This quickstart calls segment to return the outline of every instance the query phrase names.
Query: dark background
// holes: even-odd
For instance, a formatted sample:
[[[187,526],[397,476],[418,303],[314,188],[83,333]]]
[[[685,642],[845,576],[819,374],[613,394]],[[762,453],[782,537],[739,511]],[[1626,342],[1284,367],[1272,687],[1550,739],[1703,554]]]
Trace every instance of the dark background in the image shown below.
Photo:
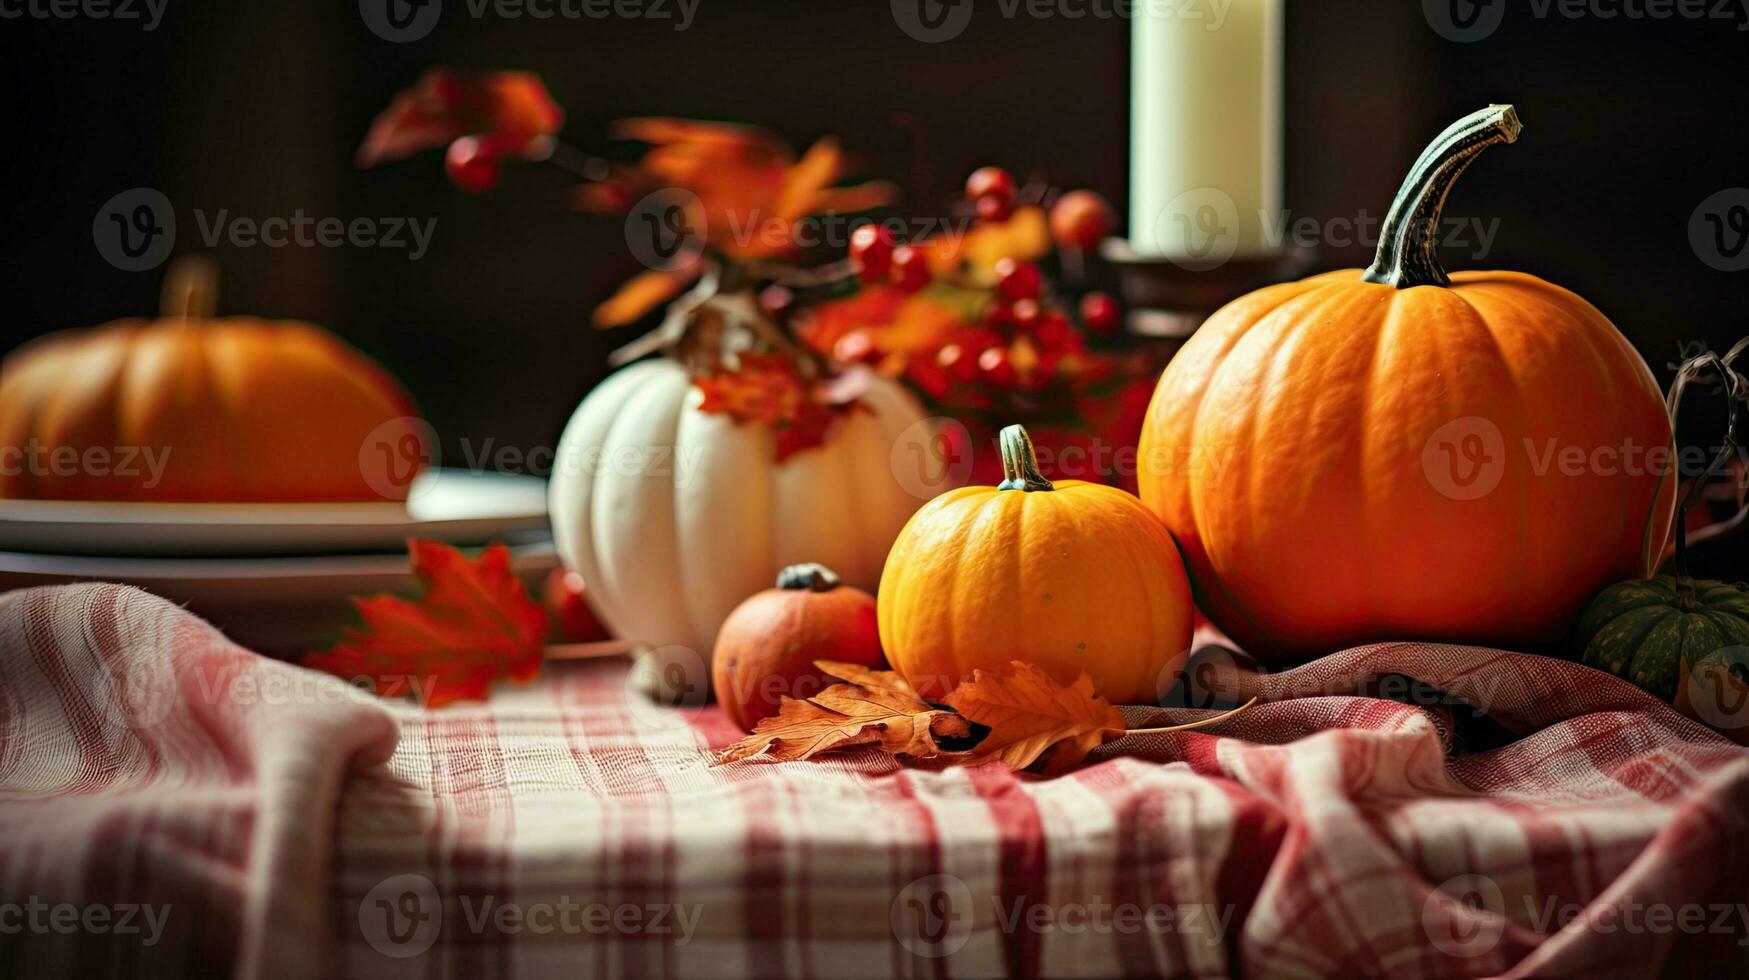
[[[595,333],[587,312],[637,267],[618,224],[566,210],[566,178],[543,168],[512,170],[495,193],[473,198],[449,187],[435,153],[361,173],[351,156],[374,114],[430,65],[535,69],[569,111],[565,137],[588,147],[611,118],[654,113],[733,119],[768,125],[799,146],[832,132],[859,156],[859,173],[896,180],[913,191],[908,214],[937,213],[970,168],[988,162],[1101,191],[1126,212],[1128,22],[1109,18],[1004,19],[993,0],[978,0],[970,27],[952,43],[920,44],[899,30],[886,3],[702,1],[689,31],[657,20],[474,20],[457,0],[425,40],[395,45],[368,31],[354,2],[170,0],[161,27],[85,20],[0,19],[6,189],[0,293],[10,300],[0,348],[45,332],[155,310],[163,272],[121,273],[93,247],[91,220],[110,196],[137,185],[163,189],[178,211],[178,253],[200,249],[195,209],[260,219],[280,215],[437,218],[435,238],[420,262],[386,249],[220,248],[221,311],[307,319],[326,325],[389,365],[409,385],[455,462],[462,443],[549,446],[575,404],[605,372],[604,353],[637,332]],[[1515,102],[1527,127],[1519,145],[1493,151],[1454,192],[1450,212],[1501,221],[1492,255],[1451,255],[1447,265],[1525,269],[1572,288],[1609,313],[1665,381],[1682,341],[1703,340],[1721,348],[1749,331],[1739,309],[1745,275],[1711,269],[1689,244],[1689,218],[1708,195],[1747,184],[1749,35],[1738,21],[1538,17],[1530,4],[1512,3],[1492,37],[1460,45],[1433,32],[1416,0],[1319,0],[1288,3],[1286,203],[1297,217],[1379,217],[1419,148],[1451,119],[1494,100]],[[1368,248],[1323,248],[1321,266],[1365,265]]]

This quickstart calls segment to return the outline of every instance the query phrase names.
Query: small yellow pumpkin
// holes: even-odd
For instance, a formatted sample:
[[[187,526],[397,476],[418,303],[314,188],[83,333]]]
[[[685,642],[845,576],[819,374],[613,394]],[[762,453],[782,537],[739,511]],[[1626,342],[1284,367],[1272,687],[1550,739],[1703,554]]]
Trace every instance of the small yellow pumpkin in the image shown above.
[[[1192,603],[1188,580],[1170,531],[1136,497],[1111,487],[1074,480],[1053,485],[1040,474],[1031,442],[1021,426],[1008,426],[999,436],[1005,479],[998,487],[965,487],[939,496],[913,515],[888,554],[877,599],[879,635],[893,668],[926,697],[939,700],[978,669],[1001,670],[1017,659],[1035,664],[1067,684],[1085,669],[1099,693],[1117,703],[1153,702],[1181,671],[1191,643]]]

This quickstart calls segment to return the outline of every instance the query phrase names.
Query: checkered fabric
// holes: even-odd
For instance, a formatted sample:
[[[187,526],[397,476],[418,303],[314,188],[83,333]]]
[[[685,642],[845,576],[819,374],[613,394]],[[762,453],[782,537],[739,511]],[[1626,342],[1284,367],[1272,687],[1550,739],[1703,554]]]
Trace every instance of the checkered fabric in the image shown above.
[[[1468,647],[1397,643],[1357,648],[1269,676],[1214,664],[1220,682],[1266,702],[1209,731],[1134,737],[1106,746],[1074,774],[1052,780],[986,768],[907,767],[868,749],[798,764],[757,760],[712,768],[708,752],[737,736],[716,709],[660,709],[630,688],[624,661],[553,664],[535,685],[501,688],[489,703],[427,711],[375,703],[337,681],[248,654],[181,610],[132,589],[93,586],[11,593],[0,605],[0,976],[225,973],[247,976],[618,976],[791,977],[1561,975],[1714,974],[1749,969],[1749,754],[1616,679],[1567,661]],[[1133,727],[1195,719],[1196,709],[1125,708]],[[96,908],[111,918],[58,931],[54,916],[90,916]]]

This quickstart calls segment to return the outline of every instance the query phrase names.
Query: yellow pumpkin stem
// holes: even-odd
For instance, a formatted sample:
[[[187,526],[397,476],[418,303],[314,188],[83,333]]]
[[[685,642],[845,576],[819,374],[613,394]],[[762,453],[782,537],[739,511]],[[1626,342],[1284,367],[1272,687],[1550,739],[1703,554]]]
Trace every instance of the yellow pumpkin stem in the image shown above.
[[[169,269],[161,300],[161,308],[164,318],[190,320],[211,318],[215,311],[218,274],[216,266],[209,258],[190,256],[177,260]]]
[[[1034,446],[1023,426],[1016,424],[1003,428],[999,434],[999,444],[1005,479],[997,486],[998,490],[1050,491],[1055,489],[1052,483],[1042,475],[1038,467]]]
[[[1245,711],[1257,703],[1259,698],[1255,695],[1244,704],[1214,716],[1194,722],[1171,726],[1130,730],[1126,729],[1120,737],[1142,734],[1158,734],[1189,730],[1209,726],[1231,718]]]

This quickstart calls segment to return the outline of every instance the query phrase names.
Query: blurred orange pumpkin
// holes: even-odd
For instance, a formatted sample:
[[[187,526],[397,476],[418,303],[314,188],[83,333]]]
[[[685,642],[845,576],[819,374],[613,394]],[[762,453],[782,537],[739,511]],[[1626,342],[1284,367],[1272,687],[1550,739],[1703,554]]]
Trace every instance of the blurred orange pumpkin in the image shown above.
[[[406,393],[384,369],[331,334],[308,323],[241,318],[209,319],[214,275],[205,264],[184,262],[172,269],[164,320],[131,319],[47,336],[18,349],[0,362],[0,498],[29,499],[278,502],[402,500],[424,457],[421,424]]]

